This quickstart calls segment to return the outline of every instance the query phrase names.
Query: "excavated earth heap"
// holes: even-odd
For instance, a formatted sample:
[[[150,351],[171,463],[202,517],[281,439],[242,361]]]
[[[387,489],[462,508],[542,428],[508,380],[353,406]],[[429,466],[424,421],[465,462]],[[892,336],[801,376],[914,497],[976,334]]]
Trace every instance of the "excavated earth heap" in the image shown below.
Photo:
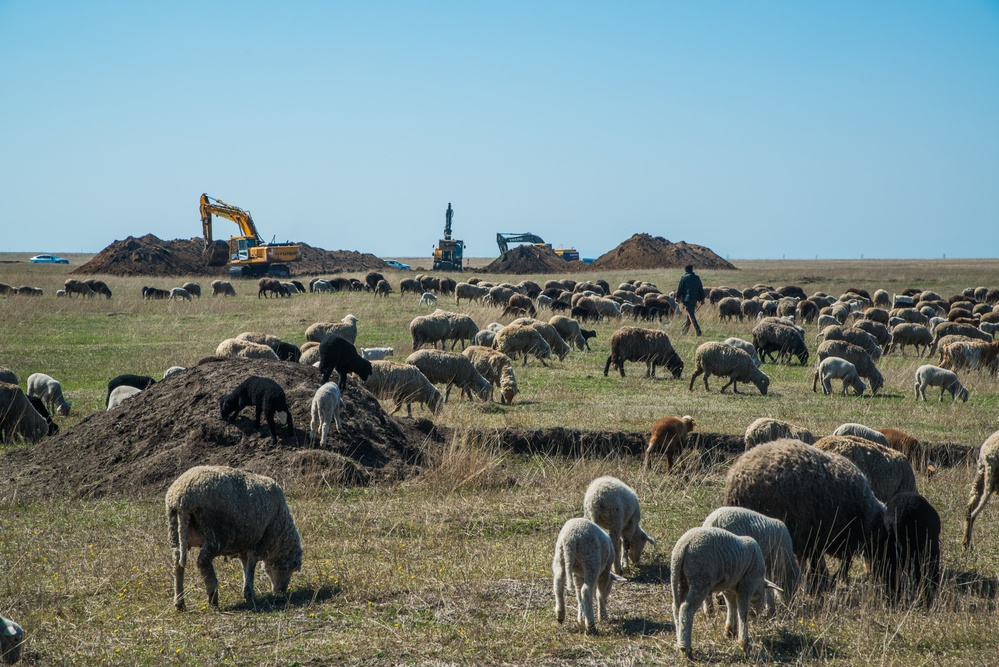
[[[688,264],[694,264],[695,270],[704,269],[738,270],[735,266],[719,256],[707,247],[687,243],[683,241],[674,244],[662,237],[654,237],[648,234],[636,234],[612,250],[599,257],[590,265],[592,269],[604,269],[608,270],[629,269],[681,268]]]
[[[483,269],[483,273],[534,274],[565,273],[586,268],[586,264],[580,261],[566,261],[559,257],[552,249],[531,245],[522,245],[510,249]]]

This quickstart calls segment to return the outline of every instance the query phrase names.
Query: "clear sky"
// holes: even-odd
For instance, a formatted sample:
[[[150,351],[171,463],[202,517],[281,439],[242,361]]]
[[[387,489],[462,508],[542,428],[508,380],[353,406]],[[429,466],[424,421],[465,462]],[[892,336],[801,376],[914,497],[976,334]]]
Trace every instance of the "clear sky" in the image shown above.
[[[342,2],[182,2],[0,0],[0,251],[98,251],[117,239],[151,233],[166,239],[200,236],[198,200],[202,192],[251,211],[263,236],[385,256],[425,257],[441,235],[448,201],[454,206],[454,236],[465,240],[469,257],[494,256],[496,232],[531,232],[595,258],[638,231],[704,245],[729,258],[996,257],[999,236],[999,1],[670,1]],[[236,225],[219,219],[214,234],[226,239]]]

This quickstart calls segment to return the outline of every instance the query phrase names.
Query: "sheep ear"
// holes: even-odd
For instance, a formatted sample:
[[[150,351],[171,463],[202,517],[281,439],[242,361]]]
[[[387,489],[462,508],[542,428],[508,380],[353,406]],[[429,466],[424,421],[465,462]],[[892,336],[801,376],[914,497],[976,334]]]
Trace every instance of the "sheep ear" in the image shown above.
[[[783,592],[785,591],[774,583],[766,579],[764,579],[765,588],[774,590],[778,592]]]

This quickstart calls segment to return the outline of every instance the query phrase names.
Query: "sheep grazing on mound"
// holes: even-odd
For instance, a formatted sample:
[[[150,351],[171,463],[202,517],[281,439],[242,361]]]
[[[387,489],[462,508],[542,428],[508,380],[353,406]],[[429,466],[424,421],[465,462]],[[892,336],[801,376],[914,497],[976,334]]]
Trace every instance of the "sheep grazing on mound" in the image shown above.
[[[708,377],[712,375],[726,377],[730,380],[720,389],[723,394],[728,386],[732,386],[734,393],[738,393],[737,382],[752,382],[762,394],[766,396],[770,382],[769,377],[758,368],[750,355],[741,349],[731,347],[722,343],[708,342],[700,345],[697,349],[695,355],[696,368],[691,377],[689,388],[691,392],[698,376],[704,375],[705,390],[709,392]]]
[[[835,429],[831,435],[836,436],[852,436],[861,438],[878,444],[885,447],[890,447],[888,440],[882,433],[862,424],[853,422],[842,424]]]
[[[211,284],[213,297],[220,296],[227,297],[225,296],[235,297],[236,293],[234,287],[229,281],[217,280],[213,280]]]
[[[432,314],[424,316],[417,316],[410,321],[409,328],[413,342],[413,351],[419,350],[423,345],[429,345],[434,349],[439,341],[443,350],[444,341],[448,336],[451,330],[451,324],[447,317],[443,315],[443,311],[437,311]]]
[[[888,353],[898,349],[904,357],[906,344],[915,347],[918,356],[923,356],[923,353],[928,351],[933,342],[933,333],[926,327],[920,324],[903,322],[895,326],[891,331],[892,337],[892,341],[891,345],[888,349]]]
[[[235,337],[236,340],[247,341],[267,346],[273,349],[277,344],[281,342],[280,338],[271,334],[259,332],[242,332]]]
[[[646,362],[647,369],[645,377],[655,377],[656,366],[665,366],[676,380],[681,377],[684,366],[683,361],[675,351],[667,332],[634,327],[621,327],[611,336],[610,345],[611,352],[604,367],[604,377],[608,376],[609,370],[612,366],[620,371],[621,377],[625,377],[624,362]]]
[[[567,345],[576,347],[577,350],[583,351],[586,346],[586,341],[583,336],[578,322],[570,318],[561,315],[557,315],[550,318],[548,322],[559,334]]]
[[[106,410],[109,411],[117,407],[130,398],[142,392],[142,390],[129,386],[119,386],[112,391],[108,397],[107,401]]]
[[[887,504],[897,493],[917,492],[915,476],[911,465],[903,454],[883,445],[855,436],[833,436],[823,437],[814,444],[817,449],[842,455],[855,464],[867,477],[875,497]]]
[[[846,396],[848,389],[852,387],[857,396],[862,396],[866,390],[866,384],[860,379],[855,366],[846,360],[835,357],[828,357],[820,362],[817,366],[813,378],[813,393],[821,380],[824,395],[832,394],[831,380],[840,378],[843,382],[841,395]]]
[[[989,498],[994,492],[999,491],[999,430],[988,437],[979,449],[975,482],[974,480],[967,505],[966,528],[963,544],[966,549],[971,545],[973,525],[975,521],[984,508]]]
[[[915,492],[898,493],[888,502],[885,515],[885,526],[888,536],[889,570],[886,575],[889,592],[893,600],[908,603],[918,598],[927,608],[932,605],[941,580],[940,547],[941,521],[938,511],[923,497]]]
[[[326,336],[334,334],[344,339],[353,345],[356,343],[358,318],[351,314],[344,316],[340,322],[318,322],[309,326],[305,333],[306,340],[314,342],[321,343]]]
[[[221,417],[224,421],[233,422],[240,411],[246,407],[252,406],[254,410],[253,428],[259,429],[262,413],[265,418],[273,445],[277,444],[275,421],[275,415],[283,415],[282,423],[286,424],[289,435],[294,435],[294,430],[292,416],[289,410],[285,393],[279,384],[272,379],[258,376],[249,376],[231,392],[220,397],[219,401]]]
[[[243,597],[250,604],[255,603],[254,578],[257,562],[262,560],[274,593],[285,594],[293,573],[301,569],[303,553],[299,534],[281,487],[271,478],[224,466],[199,466],[190,469],[177,478],[167,491],[165,501],[169,527],[168,536],[174,568],[174,603],[177,610],[185,610],[184,577],[189,549],[199,546],[198,567],[205,581],[209,604],[219,607],[219,584],[213,565],[214,557],[237,557],[243,565]]]
[[[754,447],[740,456],[730,468],[725,479],[724,505],[749,508],[784,522],[790,532],[795,551],[803,570],[808,571],[812,582],[827,572],[823,556],[829,554],[841,560],[841,571],[847,572],[853,555],[860,553],[873,562],[877,556],[877,547],[883,535],[885,506],[874,496],[867,478],[851,461],[837,454],[824,452],[800,441],[783,439]]]
[[[614,564],[613,571],[620,575],[631,564],[638,565],[647,543],[655,547],[655,541],[640,527],[641,511],[637,495],[634,490],[615,477],[603,476],[592,481],[585,492],[583,504],[583,516],[609,532],[614,551]]]
[[[359,355],[354,345],[338,334],[329,334],[322,341],[319,347],[319,368],[321,372],[323,385],[329,381],[330,377],[334,370],[339,374],[338,384],[343,395],[345,387],[347,373],[355,373],[362,381],[366,381],[372,372],[372,363]]]
[[[688,414],[682,417],[669,416],[658,420],[653,426],[644,457],[644,467],[649,468],[652,456],[662,453],[666,459],[666,471],[668,472],[682,453],[687,441],[688,435],[694,431],[696,423]]]
[[[758,323],[752,331],[754,345],[761,359],[766,360],[768,356],[774,361],[789,363],[791,356],[797,357],[801,365],[807,364],[809,355],[802,332],[794,326],[771,319],[767,319]]]
[[[373,361],[372,366],[372,373],[365,382],[365,388],[378,399],[394,401],[395,405],[392,414],[398,411],[405,402],[408,416],[412,418],[412,402],[419,402],[435,415],[440,409],[444,400],[439,391],[417,367],[407,364],[400,364],[388,361]]]
[[[484,346],[473,345],[466,348],[462,354],[471,361],[476,370],[494,387],[500,388],[501,404],[511,404],[519,390],[510,358],[498,351]]]
[[[186,367],[176,366],[172,366],[165,371],[163,375],[164,380],[171,376],[186,370]]]
[[[749,652],[748,615],[750,605],[758,606],[763,600],[766,589],[779,587],[766,579],[766,566],[761,548],[753,538],[736,535],[726,530],[712,527],[699,527],[688,530],[675,544],[671,557],[671,582],[677,646],[688,659],[692,659],[691,633],[694,615],[711,594],[720,593],[724,596],[727,608],[726,633],[729,637],[737,636],[743,651]]]
[[[156,380],[150,376],[144,376],[132,374],[123,374],[115,377],[107,383],[106,406],[110,401],[111,394],[117,387],[126,386],[142,390],[144,390],[156,383]]]
[[[545,360],[551,358],[552,349],[538,331],[531,326],[510,324],[497,333],[494,339],[494,348],[512,359],[518,354],[523,354],[523,366],[527,365],[528,357],[533,356],[541,362],[543,366],[547,366]]]
[[[34,373],[27,378],[27,395],[39,397],[50,411],[62,416],[69,416],[72,405],[65,399],[61,383],[50,376],[42,373]]]
[[[0,442],[7,442],[19,438],[31,442],[36,442],[48,434],[50,429],[46,420],[33,406],[29,399],[18,385],[0,382]]]
[[[917,399],[926,400],[925,392],[927,387],[941,387],[939,402],[943,401],[944,393],[949,392],[952,397],[952,403],[959,399],[966,403],[970,393],[961,383],[956,373],[950,370],[931,365],[923,365],[918,368],[915,374],[914,392]]]
[[[322,385],[316,392],[313,397],[310,408],[310,420],[309,441],[314,443],[317,432],[320,436],[319,446],[324,447],[327,441],[331,423],[335,425],[338,434],[342,432],[342,424],[340,414],[341,410],[346,407],[337,384],[333,382],[329,382]]]
[[[778,586],[781,592],[776,595],[787,605],[797,590],[800,578],[800,568],[795,558],[792,540],[788,528],[780,521],[743,507],[722,507],[713,511],[704,521],[702,526],[718,528],[729,531],[735,535],[753,538],[760,547],[763,554],[768,578]],[[771,614],[775,611],[774,597],[770,589],[767,589],[765,601],[767,614]],[[705,600],[706,612],[711,613],[711,597]]]
[[[474,393],[480,400],[489,402],[493,387],[475,368],[471,360],[460,354],[436,350],[418,350],[407,357],[406,363],[416,366],[432,384],[445,384],[444,401],[448,400],[451,388],[455,386],[472,401]]]
[[[762,361],[758,355],[755,347],[752,343],[736,337],[731,337],[721,342],[726,345],[743,350],[752,357],[755,365],[758,366],[762,365]]]
[[[238,357],[252,359],[279,360],[277,355],[269,346],[247,341],[242,341],[235,339],[225,339],[217,348],[215,352],[215,356],[226,357]]]
[[[811,432],[806,428],[784,421],[772,418],[762,417],[752,422],[746,430],[744,438],[746,451],[758,445],[782,439],[798,440],[810,445],[816,440]]]
[[[561,624],[565,619],[565,589],[567,585],[575,587],[577,602],[577,622],[588,633],[596,633],[595,616],[602,621],[608,620],[607,605],[613,582],[622,578],[612,572],[614,560],[614,548],[610,537],[596,524],[584,518],[572,518],[565,523],[557,538],[552,564],[556,620]]]
[[[877,393],[884,386],[884,378],[874,362],[864,349],[845,341],[832,340],[823,342],[818,348],[817,355],[820,361],[830,357],[837,357],[846,360],[854,365],[858,374],[868,380],[872,395]]]
[[[16,663],[20,660],[24,644],[24,631],[22,627],[13,621],[0,615],[0,662],[7,665],[11,665]]]

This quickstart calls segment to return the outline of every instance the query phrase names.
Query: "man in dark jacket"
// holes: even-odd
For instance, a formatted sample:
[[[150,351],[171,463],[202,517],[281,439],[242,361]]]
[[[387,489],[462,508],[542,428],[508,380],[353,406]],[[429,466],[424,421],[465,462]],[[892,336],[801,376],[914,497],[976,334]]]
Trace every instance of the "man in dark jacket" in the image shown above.
[[[693,271],[693,265],[687,265],[678,285],[676,293],[676,300],[682,303],[687,313],[687,320],[682,327],[682,333],[686,334],[692,324],[698,337],[703,333],[695,317],[695,311],[698,305],[703,303],[705,299],[705,292],[700,278]]]

